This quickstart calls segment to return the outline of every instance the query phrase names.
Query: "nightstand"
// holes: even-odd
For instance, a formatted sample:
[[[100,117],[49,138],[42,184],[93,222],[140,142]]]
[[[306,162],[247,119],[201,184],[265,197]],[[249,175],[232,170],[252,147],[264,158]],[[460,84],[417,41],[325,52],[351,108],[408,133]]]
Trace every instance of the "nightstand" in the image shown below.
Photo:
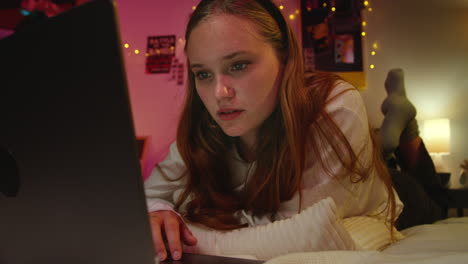
[[[447,189],[448,199],[448,208],[457,208],[457,215],[459,216],[463,216],[463,210],[464,208],[468,208],[468,188],[463,188],[458,189]]]

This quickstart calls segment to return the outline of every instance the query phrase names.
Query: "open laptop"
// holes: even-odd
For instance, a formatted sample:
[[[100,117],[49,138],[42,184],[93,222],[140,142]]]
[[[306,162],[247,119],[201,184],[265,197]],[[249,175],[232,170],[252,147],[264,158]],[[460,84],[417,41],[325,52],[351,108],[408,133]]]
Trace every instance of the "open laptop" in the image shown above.
[[[54,17],[25,26],[18,32],[0,41],[0,263],[121,264],[154,264],[154,252],[147,213],[124,69],[115,9],[112,0],[99,0],[87,3]]]

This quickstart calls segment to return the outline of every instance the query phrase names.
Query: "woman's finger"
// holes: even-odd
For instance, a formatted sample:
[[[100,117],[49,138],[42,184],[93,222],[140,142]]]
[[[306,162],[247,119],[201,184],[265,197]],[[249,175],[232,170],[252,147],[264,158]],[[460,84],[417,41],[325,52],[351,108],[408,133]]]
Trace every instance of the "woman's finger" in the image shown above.
[[[183,240],[186,245],[193,246],[197,244],[197,239],[192,233],[186,225],[182,223],[181,226],[181,231]]]
[[[155,214],[150,214],[150,219],[152,234],[156,252],[158,256],[161,261],[165,260],[167,256],[166,248],[164,242],[161,231],[162,227],[163,220]]]
[[[179,228],[181,223],[178,217],[179,216],[174,215],[174,217],[167,218],[164,218],[164,228],[166,236],[169,246],[171,254],[173,260],[178,260],[180,259],[182,254],[182,250],[180,236],[180,232]]]

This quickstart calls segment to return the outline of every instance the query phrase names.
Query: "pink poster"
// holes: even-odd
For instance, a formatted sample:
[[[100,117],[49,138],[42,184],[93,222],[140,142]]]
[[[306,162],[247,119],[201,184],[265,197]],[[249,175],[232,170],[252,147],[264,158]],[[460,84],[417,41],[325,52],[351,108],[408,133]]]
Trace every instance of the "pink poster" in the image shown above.
[[[146,74],[168,73],[171,71],[171,67],[173,59],[175,56],[176,35],[167,35],[165,36],[149,36],[147,45],[146,70]]]

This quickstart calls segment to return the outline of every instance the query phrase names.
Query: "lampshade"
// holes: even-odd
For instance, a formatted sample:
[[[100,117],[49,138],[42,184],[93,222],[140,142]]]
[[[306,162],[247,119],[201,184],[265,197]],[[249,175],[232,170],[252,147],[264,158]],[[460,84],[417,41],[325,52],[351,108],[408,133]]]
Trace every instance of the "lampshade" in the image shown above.
[[[423,137],[425,145],[429,153],[442,154],[450,154],[450,123],[449,119],[445,118],[440,119],[436,119],[426,120],[423,127]]]

